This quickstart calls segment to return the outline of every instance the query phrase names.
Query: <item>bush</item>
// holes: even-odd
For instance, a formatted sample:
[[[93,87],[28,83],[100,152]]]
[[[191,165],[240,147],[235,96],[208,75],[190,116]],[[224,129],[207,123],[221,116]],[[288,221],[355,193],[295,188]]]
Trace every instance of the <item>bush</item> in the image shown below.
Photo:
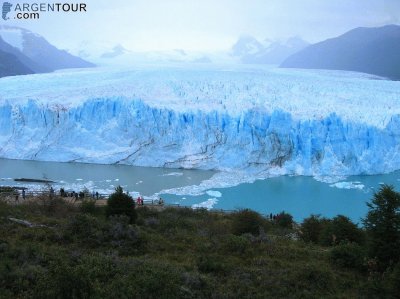
[[[400,262],[393,267],[393,269],[385,273],[385,278],[383,283],[386,294],[386,298],[399,298],[400,290]]]
[[[245,253],[250,246],[251,244],[249,240],[244,235],[240,236],[230,235],[225,238],[225,239],[222,244],[222,249],[224,253],[230,254],[235,253],[240,254],[240,255]]]
[[[281,213],[277,215],[276,220],[277,225],[283,228],[292,228],[293,224],[293,219],[292,215],[289,214],[282,211]]]
[[[321,265],[315,264],[307,264],[301,269],[297,276],[295,280],[296,287],[304,290],[314,288],[314,289],[323,290],[326,292],[330,292],[333,288],[334,282],[334,276],[330,268]]]
[[[330,221],[325,218],[321,218],[320,215],[312,215],[309,217],[304,219],[301,225],[301,232],[300,237],[303,241],[308,242],[312,242],[316,244],[318,244],[319,243],[321,238],[321,234],[324,228],[329,222]]]
[[[263,227],[265,221],[261,215],[256,212],[249,209],[245,209],[232,213],[232,233],[236,235],[241,235],[247,233],[253,234],[254,235],[258,235],[260,231],[260,227]]]
[[[67,223],[65,227],[63,236],[65,241],[74,241],[79,242],[86,246],[96,246],[100,245],[103,241],[103,227],[102,223],[98,221],[98,219],[92,216],[85,214],[78,214],[70,219]]]
[[[125,215],[129,217],[131,223],[135,223],[137,215],[135,208],[135,204],[133,198],[127,194],[123,193],[122,187],[118,186],[113,194],[111,194],[108,200],[107,204],[106,213],[108,217],[114,215]]]
[[[354,243],[346,243],[346,242],[332,248],[330,252],[330,258],[333,264],[337,265],[341,267],[352,269],[365,270],[366,253],[365,249],[359,245]]]
[[[342,215],[338,215],[325,225],[323,231],[322,230],[321,243],[323,245],[328,246],[340,244],[342,242],[353,242],[362,245],[365,240],[364,232],[355,224],[347,217]]]
[[[222,273],[226,271],[226,265],[221,261],[220,257],[216,256],[206,255],[198,258],[197,262],[197,266],[199,271],[205,273]]]
[[[96,209],[95,202],[95,200],[89,199],[84,199],[81,204],[80,208],[81,212],[88,214],[94,214]]]
[[[113,248],[118,248],[121,255],[127,255],[136,252],[138,247],[142,246],[143,239],[139,233],[139,231],[129,224],[130,220],[128,216],[121,215],[119,216],[113,216],[109,218],[110,220],[108,224],[104,233],[105,240],[111,244]]]

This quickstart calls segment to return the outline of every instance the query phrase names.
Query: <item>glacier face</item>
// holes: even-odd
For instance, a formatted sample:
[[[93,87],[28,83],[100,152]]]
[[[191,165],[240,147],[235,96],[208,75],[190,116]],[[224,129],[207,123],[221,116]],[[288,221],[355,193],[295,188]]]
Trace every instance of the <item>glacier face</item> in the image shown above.
[[[268,173],[329,176],[340,175],[386,173],[400,168],[400,82],[372,79],[367,75],[342,72],[307,71],[258,68],[224,68],[210,69],[152,68],[129,70],[94,70],[72,71],[0,79],[0,157],[4,158],[101,163],[116,163],[146,166],[248,171],[254,173]]]

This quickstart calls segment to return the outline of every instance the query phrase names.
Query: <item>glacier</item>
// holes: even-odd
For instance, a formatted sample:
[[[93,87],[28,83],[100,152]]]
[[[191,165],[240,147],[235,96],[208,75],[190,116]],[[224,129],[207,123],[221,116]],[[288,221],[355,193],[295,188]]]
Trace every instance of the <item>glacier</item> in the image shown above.
[[[358,73],[335,71],[281,69],[247,66],[167,67],[148,66],[132,68],[99,68],[91,70],[66,70],[53,73],[1,78],[0,83],[0,158],[133,165],[140,166],[238,171],[259,176],[282,175],[341,176],[345,175],[385,173],[400,169],[400,83]]]

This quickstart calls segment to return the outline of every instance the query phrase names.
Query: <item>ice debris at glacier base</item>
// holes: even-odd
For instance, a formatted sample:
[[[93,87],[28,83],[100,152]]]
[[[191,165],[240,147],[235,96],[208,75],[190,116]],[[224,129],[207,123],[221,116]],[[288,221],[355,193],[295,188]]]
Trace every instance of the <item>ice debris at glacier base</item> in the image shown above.
[[[250,173],[252,178],[263,178],[273,175],[312,175],[322,177],[382,173],[400,169],[400,82],[384,80],[373,80],[366,75],[346,72],[249,68],[226,68],[188,70],[177,68],[122,70],[101,69],[59,72],[55,73],[4,78],[0,79],[0,157],[5,158],[98,163],[115,163],[159,167],[211,169],[225,171],[240,171],[242,177]]]

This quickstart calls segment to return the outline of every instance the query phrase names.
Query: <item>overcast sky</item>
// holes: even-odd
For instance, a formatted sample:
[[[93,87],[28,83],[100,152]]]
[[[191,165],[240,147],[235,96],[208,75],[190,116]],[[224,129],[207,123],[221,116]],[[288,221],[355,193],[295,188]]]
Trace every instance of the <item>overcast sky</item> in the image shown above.
[[[100,41],[112,44],[120,44],[129,49],[138,51],[180,49],[191,50],[222,50],[230,48],[240,35],[247,34],[252,35],[261,40],[267,39],[283,39],[293,36],[298,36],[310,42],[315,42],[339,35],[353,28],[362,26],[369,27],[387,24],[400,23],[400,0],[204,0],[77,0],[87,3],[87,13],[76,14],[68,13],[41,13],[40,20],[24,21],[9,20],[6,24],[24,27],[40,34],[59,47],[68,49],[77,47],[82,41]],[[19,1],[10,0],[11,4]]]

